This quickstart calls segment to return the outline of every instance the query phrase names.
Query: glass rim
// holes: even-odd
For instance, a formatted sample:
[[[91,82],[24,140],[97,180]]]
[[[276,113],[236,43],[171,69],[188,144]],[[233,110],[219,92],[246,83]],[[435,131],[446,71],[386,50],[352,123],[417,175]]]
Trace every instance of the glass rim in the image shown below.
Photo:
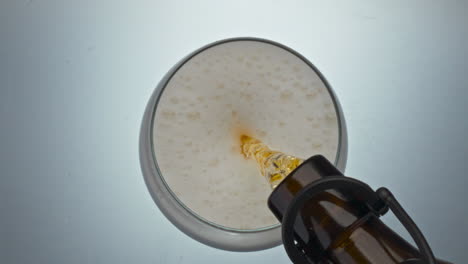
[[[295,56],[305,63],[318,76],[328,92],[333,104],[338,125],[338,141],[334,163],[339,169],[344,170],[346,164],[347,148],[346,127],[342,111],[336,96],[328,82],[318,69],[308,60],[303,56],[294,50],[282,44],[266,39],[250,37],[239,37],[235,38],[230,38],[217,41],[204,46],[194,51],[175,64],[161,80],[153,94],[154,101],[150,110],[149,135],[149,139],[152,163],[155,167],[157,175],[152,175],[159,178],[171,196],[176,202],[182,208],[195,218],[212,227],[223,231],[232,232],[240,234],[251,233],[257,233],[277,229],[281,226],[281,223],[253,229],[243,229],[233,228],[221,225],[208,220],[198,214],[183,203],[172,190],[164,178],[163,174],[160,169],[157,160],[157,156],[155,152],[154,127],[156,120],[156,113],[159,103],[161,97],[168,84],[180,69],[189,61],[199,54],[213,47],[232,42],[244,41],[257,42],[263,43],[275,46],[284,50]]]

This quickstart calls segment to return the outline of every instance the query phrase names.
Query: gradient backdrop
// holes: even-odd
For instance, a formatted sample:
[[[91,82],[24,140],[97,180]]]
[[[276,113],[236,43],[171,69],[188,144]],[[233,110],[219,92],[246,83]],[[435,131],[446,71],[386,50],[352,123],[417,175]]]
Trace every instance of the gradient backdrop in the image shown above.
[[[0,4],[0,263],[289,263],[281,247],[260,252],[246,253],[227,252],[210,248],[191,239],[179,231],[161,214],[148,193],[139,167],[138,146],[139,127],[145,106],[155,86],[168,69],[186,54],[210,42],[228,37],[249,36],[268,38],[287,45],[303,54],[319,68],[334,88],[343,107],[349,134],[349,155],[347,175],[367,181],[372,187],[387,186],[395,193],[426,235],[437,256],[459,263],[465,263],[468,257],[466,241],[468,236],[468,200],[466,193],[468,182],[468,5],[467,1],[355,1],[264,1],[82,1],[2,0]],[[393,217],[385,217],[386,222],[408,238],[403,229]]]

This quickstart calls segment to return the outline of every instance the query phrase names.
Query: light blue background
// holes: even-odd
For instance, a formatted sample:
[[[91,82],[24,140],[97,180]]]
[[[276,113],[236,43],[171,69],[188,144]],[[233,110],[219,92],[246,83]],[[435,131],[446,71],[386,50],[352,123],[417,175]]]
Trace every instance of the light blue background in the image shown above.
[[[468,3],[463,1],[267,1],[85,1],[1,0],[0,12],[0,263],[289,263],[282,247],[251,253],[226,252],[207,247],[187,237],[168,222],[152,201],[141,175],[138,157],[138,134],[144,108],[155,86],[169,68],[188,53],[210,42],[229,37],[250,36],[267,38],[287,45],[301,53],[319,68],[334,88],[343,107],[349,134],[349,155],[347,175],[367,181],[372,187],[387,186],[395,193],[425,233],[437,256],[462,264],[468,257],[466,242],[468,235],[468,200],[465,195],[467,185],[468,153]],[[386,217],[386,221],[398,231],[405,233],[393,217]]]

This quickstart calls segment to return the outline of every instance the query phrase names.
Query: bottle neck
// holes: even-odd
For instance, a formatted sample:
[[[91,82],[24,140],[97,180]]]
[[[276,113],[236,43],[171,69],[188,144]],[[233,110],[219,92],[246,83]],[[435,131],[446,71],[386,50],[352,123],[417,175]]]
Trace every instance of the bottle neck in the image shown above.
[[[382,222],[361,203],[356,200],[352,191],[332,189],[316,195],[304,205],[296,219],[294,229],[297,241],[310,258],[318,263],[327,262],[352,264],[353,263],[400,263],[406,260],[419,257],[419,251],[389,228]],[[281,221],[289,205],[298,192],[307,185],[319,179],[330,176],[344,176],[327,160],[321,156],[314,156],[304,162],[278,185],[269,197],[268,204],[275,216]]]
[[[268,200],[269,207],[280,222],[286,210],[294,197],[302,188],[315,181],[328,176],[344,176],[341,172],[325,158],[320,155],[316,155],[303,162],[295,171],[291,173],[274,189]]]

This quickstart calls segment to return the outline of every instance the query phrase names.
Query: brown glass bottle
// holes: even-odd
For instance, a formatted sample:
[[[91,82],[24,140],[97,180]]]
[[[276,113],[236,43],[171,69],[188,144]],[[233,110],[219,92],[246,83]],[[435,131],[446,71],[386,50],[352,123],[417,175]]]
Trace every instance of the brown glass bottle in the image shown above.
[[[361,264],[392,264],[420,258],[420,254],[418,250],[388,227],[356,199],[356,194],[351,190],[344,190],[332,189],[318,194],[304,205],[296,219],[294,229],[296,240],[310,259],[316,263]],[[268,205],[280,222],[291,201],[301,189],[312,182],[327,176],[344,176],[323,156],[317,155],[305,161],[276,187],[269,198]],[[437,263],[448,264],[448,262],[438,260]]]

